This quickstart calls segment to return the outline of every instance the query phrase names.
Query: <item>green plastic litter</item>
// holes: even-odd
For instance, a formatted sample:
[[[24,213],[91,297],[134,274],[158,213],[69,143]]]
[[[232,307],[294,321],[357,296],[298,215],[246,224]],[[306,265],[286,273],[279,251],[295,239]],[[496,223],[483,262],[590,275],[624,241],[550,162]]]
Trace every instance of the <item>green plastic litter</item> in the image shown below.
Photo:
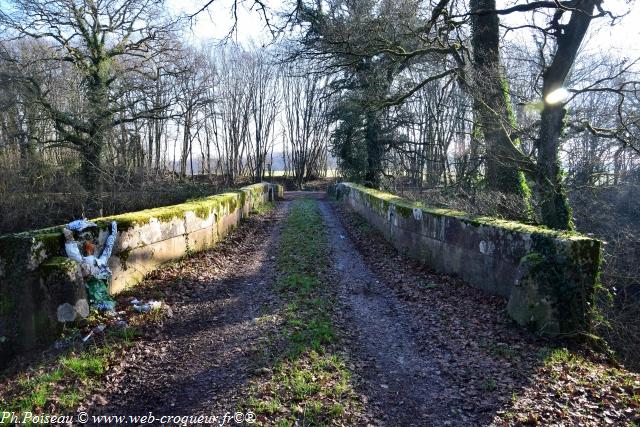
[[[100,310],[114,310],[116,302],[110,297],[106,281],[93,277],[86,283],[86,288],[91,305]]]

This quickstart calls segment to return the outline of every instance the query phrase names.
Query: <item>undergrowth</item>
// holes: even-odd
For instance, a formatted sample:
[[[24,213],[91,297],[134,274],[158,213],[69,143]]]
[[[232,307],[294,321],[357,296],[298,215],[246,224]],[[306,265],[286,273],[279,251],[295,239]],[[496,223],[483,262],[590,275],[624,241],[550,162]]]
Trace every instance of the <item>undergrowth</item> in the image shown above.
[[[254,207],[251,212],[252,215],[264,215],[268,213],[275,208],[275,202],[267,202]]]

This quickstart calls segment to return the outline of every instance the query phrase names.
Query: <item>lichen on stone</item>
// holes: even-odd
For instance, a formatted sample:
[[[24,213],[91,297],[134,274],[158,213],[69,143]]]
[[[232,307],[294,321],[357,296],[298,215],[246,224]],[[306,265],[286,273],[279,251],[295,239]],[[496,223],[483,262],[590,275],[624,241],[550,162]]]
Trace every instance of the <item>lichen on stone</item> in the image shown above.
[[[0,315],[5,316],[9,315],[13,312],[15,308],[15,304],[14,299],[8,291],[8,289],[4,289],[0,294]]]
[[[127,263],[133,248],[128,248],[120,251],[117,255],[119,259],[123,270],[127,270],[128,266]]]
[[[40,270],[45,278],[49,277],[50,275],[62,272],[70,277],[73,277],[77,271],[78,265],[76,262],[66,257],[57,256],[47,260],[40,265]]]
[[[533,243],[532,252],[521,258],[520,267],[524,273],[523,281],[536,284],[537,297],[546,301],[553,311],[558,330],[564,334],[585,332],[591,329],[591,315],[590,308],[593,304],[594,292],[596,286],[601,257],[600,241],[568,241],[560,242],[545,235],[533,234],[532,239]],[[537,318],[535,322],[540,323],[545,319]],[[536,315],[536,311],[532,309],[532,315]],[[552,314],[545,312],[548,317]]]

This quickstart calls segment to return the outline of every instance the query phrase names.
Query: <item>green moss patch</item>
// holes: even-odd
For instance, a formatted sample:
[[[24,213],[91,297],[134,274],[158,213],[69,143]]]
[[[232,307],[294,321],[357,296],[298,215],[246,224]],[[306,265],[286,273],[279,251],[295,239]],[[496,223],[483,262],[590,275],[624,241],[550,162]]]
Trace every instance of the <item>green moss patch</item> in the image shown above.
[[[36,415],[56,414],[61,415],[72,413],[84,399],[101,389],[103,378],[110,366],[118,362],[120,352],[132,344],[130,338],[111,334],[101,345],[95,346],[83,351],[71,351],[60,356],[56,359],[28,369],[17,374],[16,378],[5,378],[2,390],[0,390],[0,412],[10,412],[15,414],[19,419],[23,419],[25,413],[30,413]],[[11,425],[9,419],[0,425]],[[130,335],[135,334],[132,330],[125,332]]]
[[[412,215],[414,209],[419,209],[424,213],[437,216],[456,218],[467,224],[475,226],[486,226],[505,229],[506,230],[531,234],[537,234],[559,239],[572,240],[588,240],[593,241],[594,239],[579,234],[574,232],[555,230],[549,229],[541,226],[537,226],[485,216],[475,216],[459,211],[448,209],[426,207],[421,203],[405,199],[399,196],[366,187],[352,183],[343,183],[342,185],[353,188],[361,193],[368,198],[374,208],[380,213],[386,215],[386,209],[391,205],[395,206],[396,211],[404,217],[408,217]]]
[[[275,208],[275,203],[273,202],[266,202],[268,203],[261,204],[255,207],[251,210],[251,214],[260,215],[262,215],[266,214]]]
[[[205,219],[209,217],[212,213],[216,214],[218,218],[227,213],[234,211],[244,204],[246,199],[246,191],[256,196],[261,196],[266,191],[265,187],[269,184],[255,184],[250,186],[244,187],[237,191],[219,194],[208,197],[190,200],[182,204],[151,209],[96,219],[95,222],[102,227],[108,227],[111,221],[116,221],[120,230],[126,230],[136,225],[143,225],[149,223],[150,220],[155,218],[161,222],[168,222],[175,218],[183,218],[187,212],[193,212],[198,218]]]
[[[554,312],[554,316],[558,322],[559,332],[566,334],[573,334],[591,331],[591,318],[593,314],[591,309],[594,305],[594,291],[597,285],[598,269],[601,262],[601,252],[599,243],[592,245],[587,242],[575,242],[569,247],[557,244],[554,240],[543,235],[535,234],[531,236],[533,244],[532,251],[521,259],[520,266],[525,273],[523,281],[531,280],[537,284],[539,297],[549,302]]]
[[[69,275],[73,274],[76,270],[78,268],[78,264],[74,261],[66,257],[62,257],[56,256],[44,262],[40,267],[42,273],[44,278],[48,278],[52,274],[59,272],[63,272]]]
[[[161,222],[168,222],[176,218],[184,218],[185,214],[191,211],[199,218],[206,219],[212,213],[230,212],[235,210],[238,205],[239,193],[226,193],[218,195],[190,201],[182,204],[145,210],[141,211],[101,218],[94,220],[100,227],[107,228],[112,221],[117,221],[119,230],[125,231],[135,226],[148,224],[152,219],[156,219]]]
[[[69,271],[75,268],[76,262],[66,257],[53,257],[42,264],[41,267],[46,270],[60,270]]]

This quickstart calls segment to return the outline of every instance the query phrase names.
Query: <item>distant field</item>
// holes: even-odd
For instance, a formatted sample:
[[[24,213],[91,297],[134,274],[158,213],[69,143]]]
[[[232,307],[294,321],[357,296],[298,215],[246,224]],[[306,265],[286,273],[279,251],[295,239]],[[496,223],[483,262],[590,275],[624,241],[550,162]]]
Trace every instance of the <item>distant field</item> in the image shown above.
[[[330,169],[328,170],[327,171],[327,178],[334,178],[338,176],[338,170],[336,169]],[[277,177],[282,177],[286,176],[286,171],[282,170],[278,170],[276,171],[272,171],[272,176]]]

